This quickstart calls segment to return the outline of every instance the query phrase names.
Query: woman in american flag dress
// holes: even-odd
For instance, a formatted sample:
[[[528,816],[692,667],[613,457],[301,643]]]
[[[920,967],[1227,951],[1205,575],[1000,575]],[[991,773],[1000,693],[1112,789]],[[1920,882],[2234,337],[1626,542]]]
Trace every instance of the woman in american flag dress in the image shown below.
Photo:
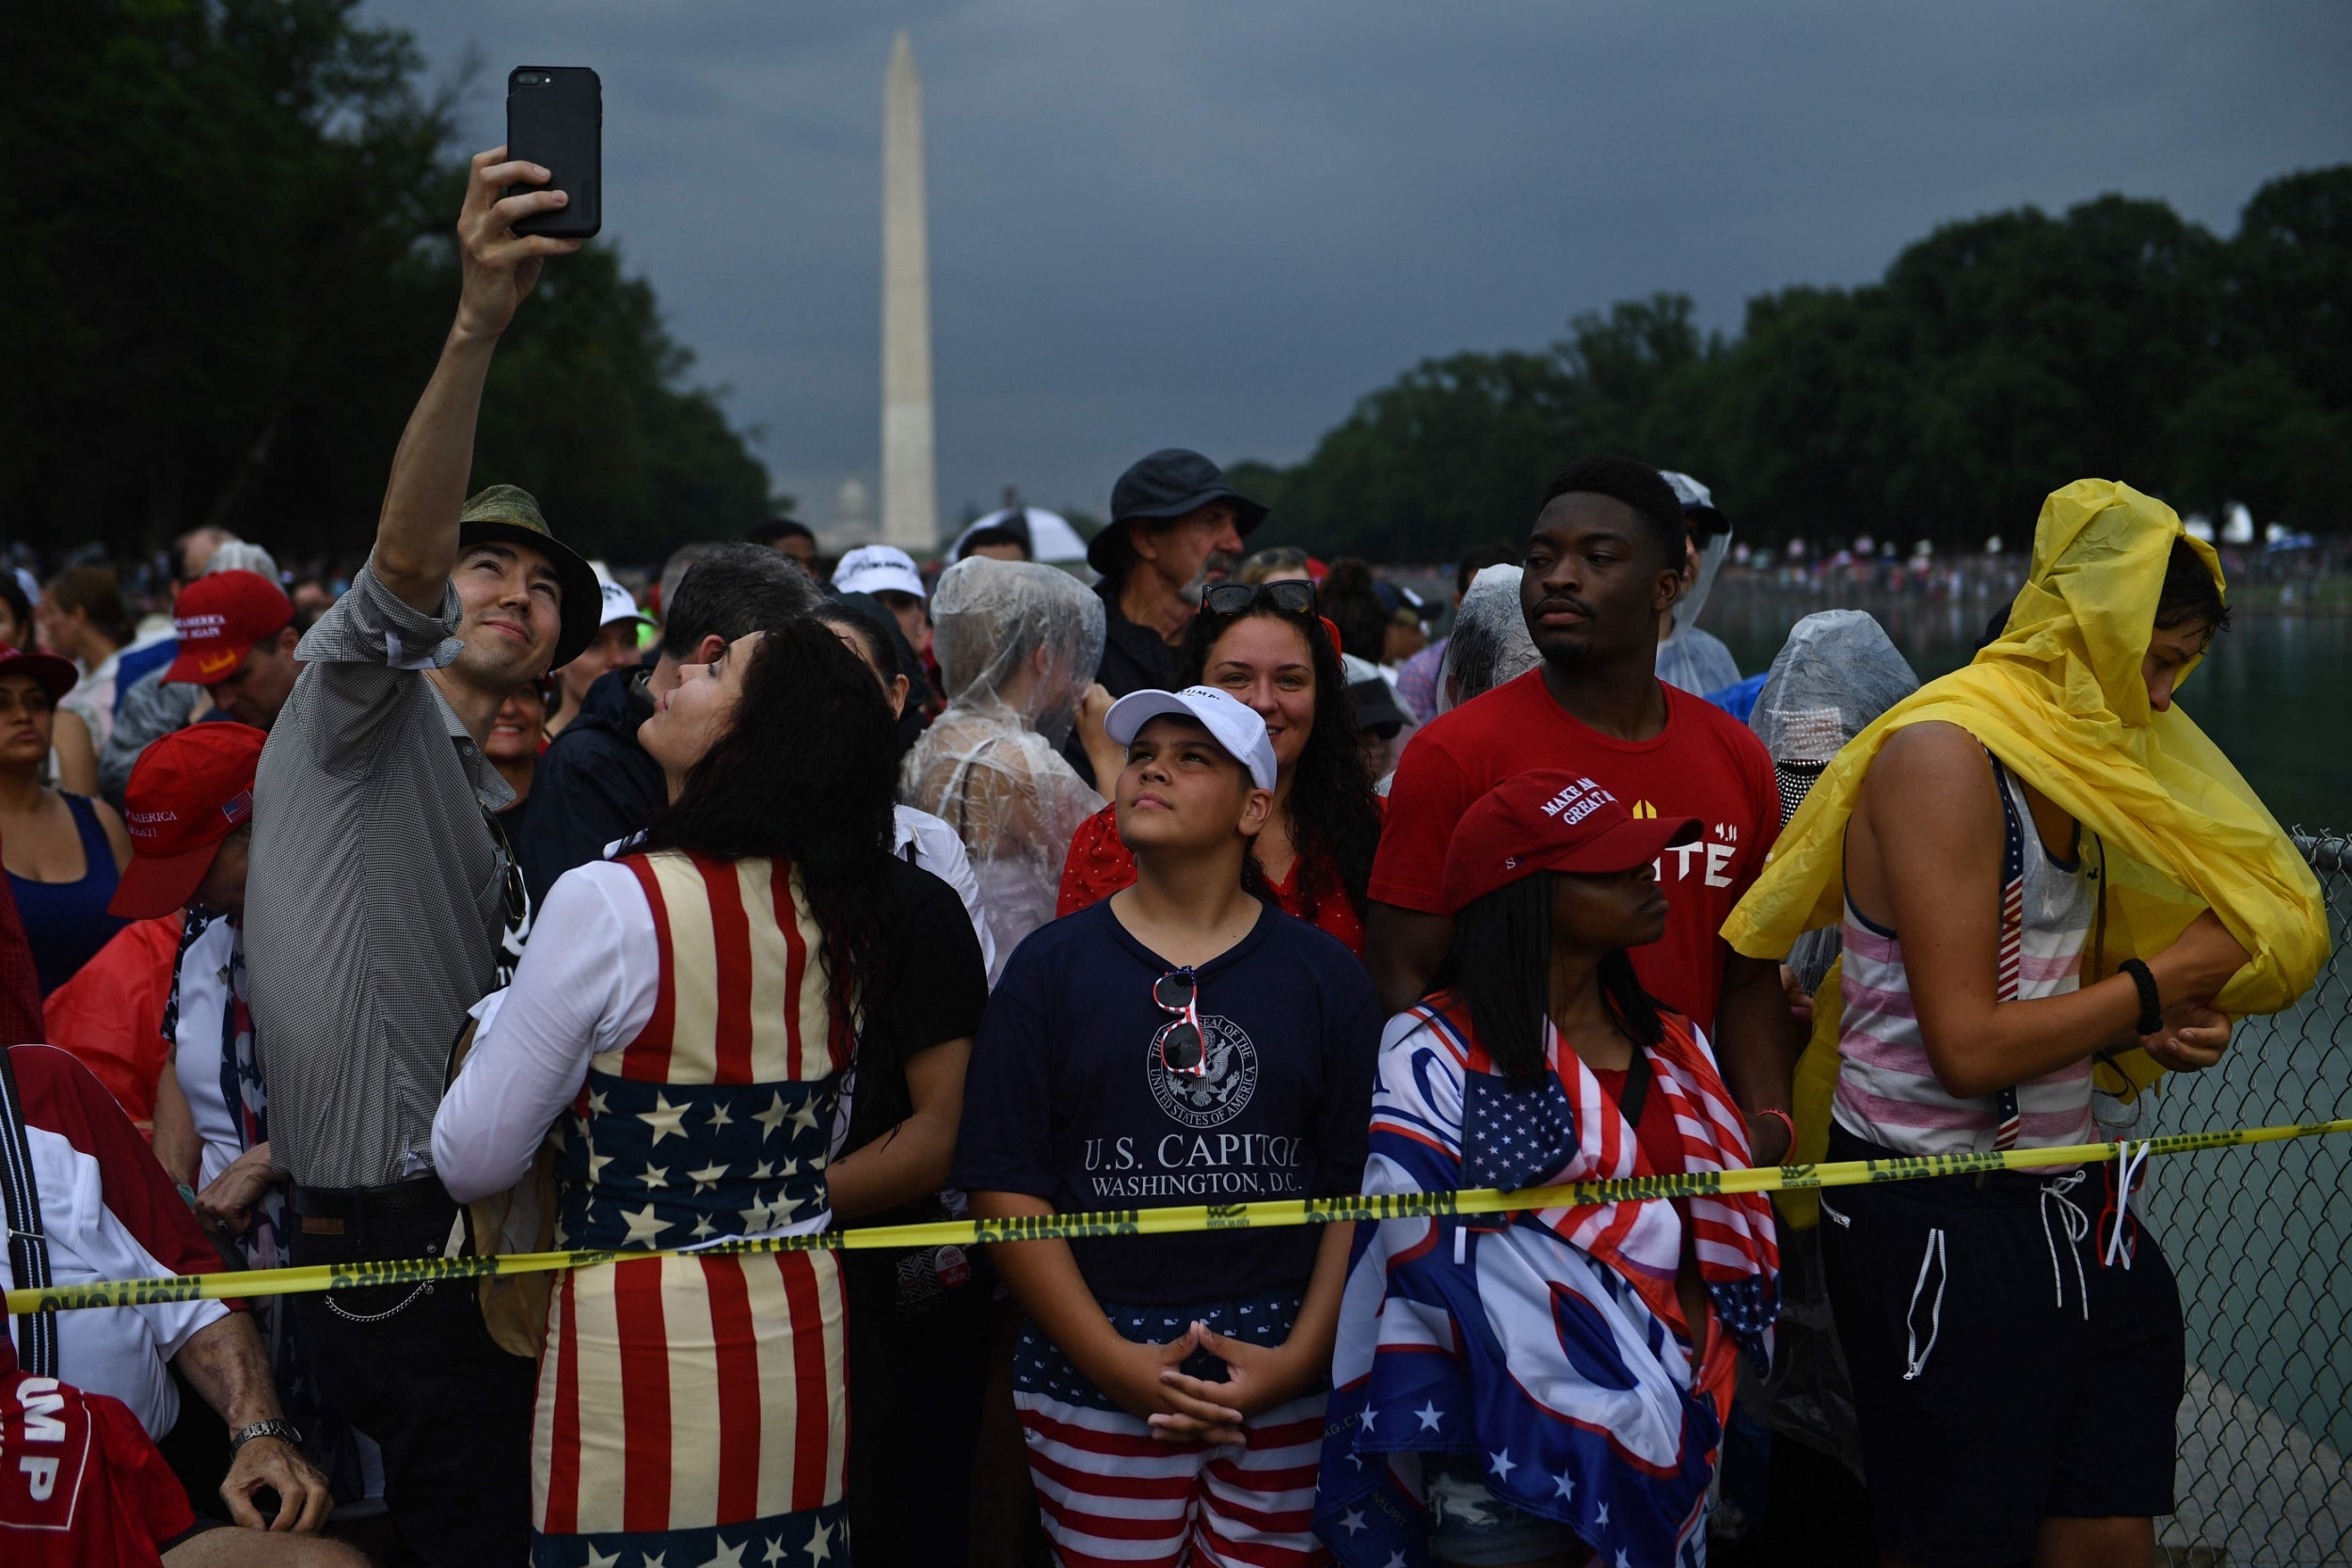
[[[1360,1227],[1341,1312],[1314,1524],[1342,1564],[1394,1568],[1447,1563],[1678,1567],[1704,1560],[1704,1505],[1730,1399],[1736,1350],[1767,1357],[1778,1268],[1768,1202],[1752,1194],[1568,1207],[1506,1214],[1389,1221]],[[1696,1028],[1643,992],[1624,949],[1659,940],[1667,912],[1652,864],[1665,847],[1698,836],[1696,819],[1634,819],[1605,787],[1565,772],[1534,772],[1508,780],[1465,812],[1449,847],[1443,888],[1457,927],[1439,989],[1387,1026],[1374,1101],[1365,1192],[1427,1193],[1737,1168],[1750,1163],[1743,1123]]]
[[[473,1053],[437,1117],[434,1145],[442,1180],[461,1200],[506,1189],[521,1179],[551,1124],[557,1133],[558,1243],[565,1248],[672,1249],[823,1229],[843,1076],[861,1028],[892,1001],[888,953],[926,941],[977,967],[977,946],[951,891],[888,854],[895,761],[893,721],[871,674],[828,626],[805,620],[737,641],[713,665],[691,668],[639,734],[670,779],[671,805],[627,854],[569,872],[552,887],[515,982],[482,1022]],[[714,1561],[838,1568],[847,1561],[843,1296],[837,1258],[828,1253],[688,1254],[565,1273],[555,1287],[541,1361],[533,1450],[532,1562],[567,1568],[675,1568]],[[908,1167],[863,1173],[882,1188],[925,1191],[945,1183],[946,1152],[907,1137],[854,1158]]]

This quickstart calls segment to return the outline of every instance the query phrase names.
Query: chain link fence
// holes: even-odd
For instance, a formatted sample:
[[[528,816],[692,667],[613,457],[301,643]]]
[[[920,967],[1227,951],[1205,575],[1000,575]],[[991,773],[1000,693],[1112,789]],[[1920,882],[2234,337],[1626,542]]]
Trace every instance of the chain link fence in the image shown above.
[[[2270,1568],[2274,1565],[2352,1564],[2352,1137],[2312,1138],[2154,1161],[2144,1210],[2177,1275],[2187,1325],[2189,1386],[2179,1418],[2178,1513],[2159,1525],[2160,1556],[2186,1568]],[[2297,832],[2295,837],[2318,875],[2328,909],[2335,953],[2312,991],[2290,1013],[2241,1022],[2231,1052],[2215,1070],[2166,1079],[2146,1131],[2164,1132],[2352,1117],[2352,837]]]

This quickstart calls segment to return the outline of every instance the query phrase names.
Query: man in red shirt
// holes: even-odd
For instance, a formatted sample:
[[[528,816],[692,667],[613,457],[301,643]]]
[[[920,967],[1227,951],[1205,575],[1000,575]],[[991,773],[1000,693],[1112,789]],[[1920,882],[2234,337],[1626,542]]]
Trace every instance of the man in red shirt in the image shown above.
[[[1398,767],[1370,890],[1366,956],[1386,1009],[1398,1013],[1417,1002],[1432,981],[1453,934],[1439,889],[1448,844],[1463,811],[1506,777],[1531,769],[1565,769],[1605,784],[1639,816],[1698,816],[1706,826],[1700,841],[1667,848],[1657,868],[1671,909],[1664,939],[1633,954],[1645,988],[1692,1021],[1712,1039],[1724,1078],[1747,1117],[1750,1144],[1759,1164],[1777,1163],[1789,1145],[1787,1111],[1797,1036],[1775,964],[1736,955],[1717,932],[1760,869],[1780,825],[1772,760],[1748,729],[1703,700],[1661,684],[1655,676],[1658,623],[1678,593],[1687,530],[1678,499],[1657,471],[1629,459],[1603,457],[1580,461],[1552,482],[1528,540],[1521,596],[1527,623],[1543,665],[1431,722],[1417,734]]]

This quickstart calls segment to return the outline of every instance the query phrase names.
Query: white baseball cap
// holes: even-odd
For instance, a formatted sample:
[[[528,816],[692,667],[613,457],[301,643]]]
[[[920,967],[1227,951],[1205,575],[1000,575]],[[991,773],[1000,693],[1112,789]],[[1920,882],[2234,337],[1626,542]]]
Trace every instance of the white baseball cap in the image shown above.
[[[651,617],[642,612],[628,589],[609,578],[600,582],[601,596],[600,627],[625,621],[634,621],[649,626],[655,624]]]
[[[1204,726],[1220,747],[1245,766],[1257,787],[1274,790],[1279,768],[1263,717],[1222,689],[1197,685],[1177,692],[1151,689],[1132,692],[1114,703],[1105,716],[1105,730],[1112,740],[1122,746],[1130,745],[1140,729],[1153,718],[1171,715],[1189,717]]]
[[[890,546],[867,546],[854,548],[843,556],[834,572],[831,585],[839,593],[862,593],[900,592],[921,598],[928,597],[920,573],[912,558],[905,551]]]

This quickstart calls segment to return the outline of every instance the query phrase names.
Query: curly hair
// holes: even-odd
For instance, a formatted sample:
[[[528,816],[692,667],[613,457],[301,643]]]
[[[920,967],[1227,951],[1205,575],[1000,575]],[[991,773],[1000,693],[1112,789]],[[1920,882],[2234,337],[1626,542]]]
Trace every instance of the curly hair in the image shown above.
[[[1543,494],[1538,511],[1563,496],[1579,493],[1597,494],[1618,501],[1635,513],[1660,553],[1661,562],[1673,567],[1681,562],[1690,538],[1690,526],[1677,494],[1657,469],[1635,459],[1603,454],[1579,460],[1554,477]]]
[[[1369,881],[1382,827],[1381,811],[1361,754],[1359,730],[1340,657],[1319,617],[1284,612],[1263,596],[1237,614],[1220,616],[1204,610],[1190,622],[1183,649],[1186,685],[1201,681],[1219,636],[1242,620],[1263,616],[1292,626],[1307,643],[1314,682],[1313,719],[1295,768],[1284,810],[1297,855],[1301,913],[1311,922],[1324,896],[1344,895],[1360,919],[1366,910]]]
[[[751,651],[732,723],[688,773],[678,798],[656,817],[640,847],[644,852],[676,851],[726,861],[764,858],[788,863],[800,874],[803,897],[824,938],[821,958],[830,984],[854,1014],[869,1016],[889,984],[889,958],[882,940],[897,768],[895,723],[870,668],[827,626],[813,618],[797,618],[767,630]]]

